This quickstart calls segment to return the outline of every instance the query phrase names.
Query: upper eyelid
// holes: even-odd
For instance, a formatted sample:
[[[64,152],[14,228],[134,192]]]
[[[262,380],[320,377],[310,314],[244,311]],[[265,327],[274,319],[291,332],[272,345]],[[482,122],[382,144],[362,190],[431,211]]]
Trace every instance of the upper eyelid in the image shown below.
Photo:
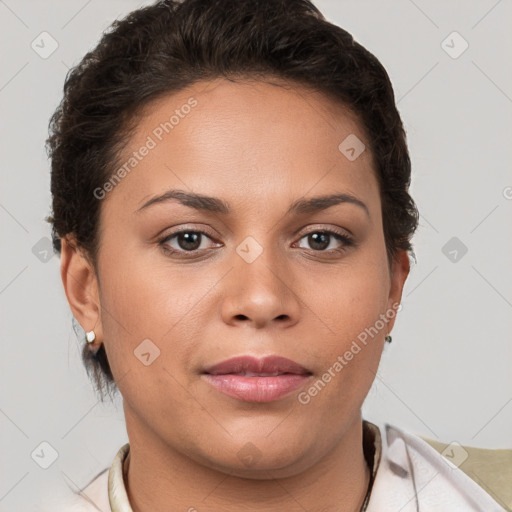
[[[163,236],[163,238],[166,238],[174,236],[184,232],[198,232],[210,237],[214,239],[217,235],[210,233],[207,228],[191,227],[184,227],[176,230]],[[344,231],[347,237],[352,237],[354,236],[352,232],[346,228],[338,227],[318,226],[314,226],[307,230],[302,236],[315,232],[322,231],[333,231],[340,230]],[[298,235],[304,228],[296,230],[293,234],[293,236]]]
[[[314,227],[302,233],[299,238],[300,239],[313,233],[320,232],[328,232],[332,236],[340,236],[348,239],[353,243],[353,234],[349,232],[346,228],[338,228],[338,230],[346,231],[343,233],[338,233],[336,229],[331,227]],[[165,235],[160,239],[160,243],[167,242],[182,233],[187,233],[192,232],[199,233],[208,237],[215,243],[222,243],[215,240],[216,236],[209,233],[206,229],[198,228],[188,228],[186,227]],[[298,235],[301,230],[299,230],[294,233],[294,237]]]

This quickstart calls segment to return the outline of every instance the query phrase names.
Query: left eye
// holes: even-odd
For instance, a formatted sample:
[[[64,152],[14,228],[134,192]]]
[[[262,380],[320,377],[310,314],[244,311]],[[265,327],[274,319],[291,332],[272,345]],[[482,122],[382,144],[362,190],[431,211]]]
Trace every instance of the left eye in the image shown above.
[[[346,235],[334,231],[326,230],[317,231],[311,232],[303,236],[301,239],[307,238],[308,243],[314,247],[315,251],[322,252],[331,252],[329,251],[337,252],[345,250],[343,246],[347,247],[353,245],[353,241]],[[342,242],[342,248],[332,248],[327,251],[326,250],[329,246],[333,238],[339,242]]]

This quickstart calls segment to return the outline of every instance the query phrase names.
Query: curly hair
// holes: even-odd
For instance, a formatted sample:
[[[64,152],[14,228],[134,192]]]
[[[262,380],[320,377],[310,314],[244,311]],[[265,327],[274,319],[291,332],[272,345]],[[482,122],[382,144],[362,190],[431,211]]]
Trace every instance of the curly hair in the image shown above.
[[[387,72],[375,56],[355,41],[348,32],[329,22],[310,0],[162,0],[131,12],[123,19],[117,20],[103,33],[100,42],[66,75],[63,98],[50,120],[46,149],[51,162],[52,215],[45,219],[52,224],[53,251],[60,254],[62,237],[72,234],[73,239],[97,270],[97,258],[100,241],[98,226],[101,202],[93,191],[106,182],[118,165],[121,153],[137,126],[138,114],[153,100],[182,90],[196,82],[221,78],[232,80],[276,78],[317,91],[345,106],[360,120],[368,140],[378,182],[382,208],[383,230],[389,264],[399,249],[414,253],[410,240],[418,225],[419,212],[409,193],[411,166],[403,125],[395,104],[393,89]],[[92,373],[100,392],[104,384],[117,390],[103,345],[94,355],[83,340],[82,358],[88,374]]]

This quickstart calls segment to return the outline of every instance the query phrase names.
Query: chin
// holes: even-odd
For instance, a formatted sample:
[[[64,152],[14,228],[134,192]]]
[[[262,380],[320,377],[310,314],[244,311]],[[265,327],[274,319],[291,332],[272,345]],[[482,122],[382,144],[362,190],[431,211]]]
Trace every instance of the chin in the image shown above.
[[[301,460],[297,460],[297,457],[290,454],[286,457],[278,456],[263,457],[257,461],[250,461],[248,460],[240,461],[236,455],[232,458],[228,460],[210,460],[207,466],[212,469],[239,478],[255,480],[265,480],[277,478],[286,478],[295,476],[308,469],[308,465]]]
[[[196,461],[212,469],[241,478],[257,479],[282,478],[294,476],[306,470],[314,461],[309,463],[303,442],[299,439],[291,441],[289,437],[277,440],[271,436],[265,437],[254,436],[251,440],[245,440],[240,442],[234,441],[231,437],[225,444],[217,443],[217,450],[213,453],[211,445],[206,447],[204,451],[200,449],[197,453],[199,458],[194,457]]]

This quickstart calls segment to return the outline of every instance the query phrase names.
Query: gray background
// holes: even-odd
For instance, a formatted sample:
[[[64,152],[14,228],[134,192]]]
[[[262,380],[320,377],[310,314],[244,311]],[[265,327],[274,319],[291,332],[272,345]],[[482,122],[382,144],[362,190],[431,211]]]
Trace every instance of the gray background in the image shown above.
[[[420,226],[413,241],[417,259],[406,284],[392,344],[385,348],[380,369],[363,411],[366,418],[381,424],[387,421],[412,432],[439,440],[489,448],[512,448],[512,269],[512,176],[511,167],[512,58],[511,1],[349,1],[317,0],[316,4],[329,19],[352,33],[354,38],[376,55],[389,72],[408,137],[413,167],[412,193],[421,213]],[[120,398],[114,405],[99,403],[81,363],[78,343],[72,327],[72,318],[60,281],[58,257],[48,253],[50,228],[43,218],[50,213],[49,166],[44,149],[48,119],[59,102],[66,72],[95,44],[108,24],[142,4],[132,0],[0,1],[0,36],[3,53],[0,71],[1,159],[0,219],[2,230],[0,277],[1,336],[0,377],[0,511],[34,511],[39,489],[51,489],[65,481],[71,486],[82,486],[112,462],[115,453],[127,439]],[[59,456],[46,470],[31,457],[43,441],[49,443]],[[51,40],[40,33],[46,30],[59,46],[45,59],[39,53],[51,50]],[[465,39],[469,46],[461,55]],[[447,38],[454,30],[461,35]]]

